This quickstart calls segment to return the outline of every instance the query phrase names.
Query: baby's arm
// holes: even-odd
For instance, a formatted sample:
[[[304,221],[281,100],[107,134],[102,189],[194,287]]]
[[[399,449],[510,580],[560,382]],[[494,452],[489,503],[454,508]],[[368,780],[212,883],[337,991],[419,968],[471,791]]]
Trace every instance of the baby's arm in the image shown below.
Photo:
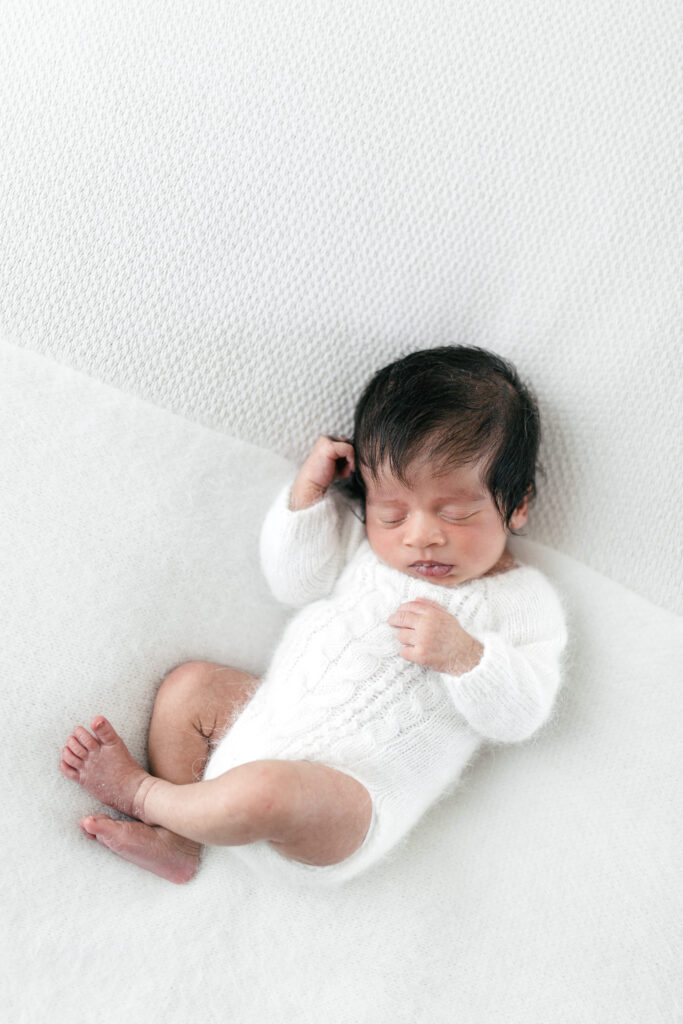
[[[561,606],[551,586],[538,574],[533,587],[526,588],[518,595],[513,607],[508,607],[506,623],[500,630],[485,632],[476,638],[467,633],[452,615],[435,602],[424,600],[404,604],[388,621],[399,628],[402,657],[438,670],[454,704],[473,729],[486,739],[502,742],[521,741],[532,735],[549,717],[560,682],[561,654],[566,641],[566,630]]]
[[[329,437],[320,437],[292,483],[281,491],[268,512],[261,531],[260,550],[262,570],[275,597],[284,603],[298,607],[329,594],[343,566],[359,545],[365,534],[363,523],[352,514],[339,497],[329,490],[332,483],[349,475],[353,467],[353,447],[349,442]]]

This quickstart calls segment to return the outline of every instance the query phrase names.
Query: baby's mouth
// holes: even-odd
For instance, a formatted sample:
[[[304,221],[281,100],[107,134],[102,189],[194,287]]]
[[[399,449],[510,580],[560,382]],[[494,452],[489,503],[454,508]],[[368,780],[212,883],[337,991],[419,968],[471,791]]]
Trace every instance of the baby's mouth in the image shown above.
[[[417,562],[411,564],[410,568],[422,575],[438,577],[447,575],[453,567],[451,564],[447,564],[429,561]]]

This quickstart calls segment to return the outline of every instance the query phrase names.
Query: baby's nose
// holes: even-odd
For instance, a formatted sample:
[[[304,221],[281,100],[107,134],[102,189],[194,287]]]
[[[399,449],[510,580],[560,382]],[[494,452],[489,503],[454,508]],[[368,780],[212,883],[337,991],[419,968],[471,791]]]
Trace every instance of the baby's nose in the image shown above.
[[[445,542],[444,534],[439,522],[432,517],[422,515],[410,516],[404,536],[404,541],[408,546],[423,548],[434,544],[441,545]]]

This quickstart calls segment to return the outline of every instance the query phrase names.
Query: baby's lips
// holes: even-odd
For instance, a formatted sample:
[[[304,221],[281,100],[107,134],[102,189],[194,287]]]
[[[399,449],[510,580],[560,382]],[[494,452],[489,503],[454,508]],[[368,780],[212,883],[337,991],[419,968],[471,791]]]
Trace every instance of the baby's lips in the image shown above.
[[[440,577],[446,575],[452,570],[453,566],[449,564],[434,562],[415,562],[410,565],[411,568],[423,575],[428,576]]]

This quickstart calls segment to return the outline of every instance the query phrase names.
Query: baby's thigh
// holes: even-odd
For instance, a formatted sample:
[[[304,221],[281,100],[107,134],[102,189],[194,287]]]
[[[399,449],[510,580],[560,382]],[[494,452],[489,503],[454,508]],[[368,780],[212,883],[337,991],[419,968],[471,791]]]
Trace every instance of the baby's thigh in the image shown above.
[[[206,661],[190,661],[180,665],[166,676],[158,692],[155,704],[155,716],[173,717],[177,721],[183,720],[189,723],[208,740],[215,739],[225,732],[251,698],[260,684],[258,678],[236,668]]]
[[[281,762],[290,774],[287,793],[287,814],[279,829],[278,835],[270,840],[276,850],[287,857],[309,864],[320,866],[335,864],[347,858],[361,846],[367,834],[372,818],[372,798],[364,785],[350,775],[316,762],[304,760]]]

